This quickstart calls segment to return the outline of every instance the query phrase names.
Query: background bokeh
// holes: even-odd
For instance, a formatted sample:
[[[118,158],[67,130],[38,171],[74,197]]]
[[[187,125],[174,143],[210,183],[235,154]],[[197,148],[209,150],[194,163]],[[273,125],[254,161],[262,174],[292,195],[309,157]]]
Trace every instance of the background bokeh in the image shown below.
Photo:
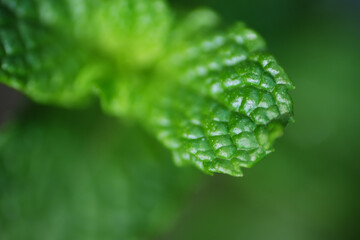
[[[288,126],[283,137],[276,144],[276,152],[257,164],[254,168],[246,170],[244,178],[235,178],[223,175],[203,176],[199,186],[182,203],[182,207],[177,221],[164,232],[153,237],[160,240],[197,239],[297,240],[304,239],[310,240],[357,239],[360,234],[359,222],[360,212],[360,139],[360,2],[356,0],[320,0],[316,1],[304,0],[240,0],[171,0],[171,4],[179,13],[196,7],[207,6],[217,11],[224,21],[224,25],[230,25],[237,21],[243,21],[262,34],[267,41],[269,49],[277,58],[297,87],[292,93],[295,105],[295,113],[296,123]],[[0,121],[4,122],[5,116],[9,120],[21,106],[30,104],[25,99],[7,88],[0,86]]]

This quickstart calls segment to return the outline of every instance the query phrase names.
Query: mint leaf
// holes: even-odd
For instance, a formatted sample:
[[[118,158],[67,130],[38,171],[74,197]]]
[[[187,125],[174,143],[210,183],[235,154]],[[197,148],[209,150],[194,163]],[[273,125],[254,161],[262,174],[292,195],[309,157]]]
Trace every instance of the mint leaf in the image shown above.
[[[0,81],[23,92],[37,101],[45,103],[53,103],[68,106],[81,105],[94,95],[100,94],[97,85],[105,85],[121,75],[121,83],[126,81],[128,74],[148,67],[162,54],[166,37],[171,20],[166,4],[162,0],[120,1],[70,1],[60,0],[16,1],[2,0],[0,4]]]
[[[169,228],[179,214],[181,203],[195,185],[197,177],[190,169],[178,169],[172,164],[166,151],[139,128],[129,127],[103,115],[94,109],[87,111],[69,111],[40,107],[32,107],[27,113],[20,115],[17,121],[0,132],[0,225],[1,239],[13,240],[58,239],[145,239],[153,237]]]
[[[282,130],[292,118],[292,102],[287,90],[293,89],[293,85],[284,71],[270,54],[264,52],[265,46],[263,39],[255,32],[241,23],[225,33],[214,35],[199,41],[199,43],[180,50],[164,61],[173,76],[177,81],[159,81],[159,85],[149,91],[158,93],[161,88],[163,94],[158,94],[148,108],[152,110],[145,115],[150,117],[150,128],[165,145],[173,150],[176,162],[180,165],[191,163],[207,173],[217,172],[238,176],[242,175],[241,167],[250,167],[269,153],[273,151],[274,140],[282,134]]]
[[[43,102],[53,102],[68,105],[76,104],[82,101],[88,94],[90,90],[90,84],[97,76],[96,70],[91,70],[89,67],[96,63],[91,62],[91,54],[64,35],[58,33],[37,19],[37,15],[33,12],[33,2],[29,1],[15,2],[13,1],[3,2],[0,7],[0,17],[2,20],[0,23],[0,81],[23,92],[38,101]]]
[[[94,97],[98,97],[104,111],[117,116],[139,121],[173,152],[178,165],[193,164],[207,173],[219,172],[237,176],[242,176],[242,167],[250,167],[273,150],[274,140],[282,134],[283,129],[292,118],[292,102],[288,92],[293,86],[287,75],[272,55],[266,52],[265,42],[257,33],[240,23],[224,33],[218,30],[219,17],[210,10],[196,10],[181,20],[174,21],[165,3],[159,0],[121,1],[38,1],[23,2],[3,1],[0,14],[5,21],[0,23],[5,28],[0,35],[0,41],[4,47],[1,56],[0,81],[18,89],[40,102],[71,106],[84,104]],[[21,30],[24,24],[26,31]]]

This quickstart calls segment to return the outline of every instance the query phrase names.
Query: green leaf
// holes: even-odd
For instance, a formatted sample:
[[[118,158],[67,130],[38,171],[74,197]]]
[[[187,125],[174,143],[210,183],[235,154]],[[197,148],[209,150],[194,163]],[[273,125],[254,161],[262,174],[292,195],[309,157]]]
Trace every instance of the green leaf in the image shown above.
[[[113,81],[120,76],[120,83],[126,84],[127,75],[148,67],[162,54],[171,20],[166,4],[160,0],[143,0],[139,1],[125,0],[120,1],[76,0],[72,1],[60,0],[33,0],[25,1],[1,0],[0,8],[0,81],[23,92],[37,101],[45,103],[53,103],[68,106],[83,104],[89,98],[98,94],[98,85],[106,85],[108,81]]]
[[[292,118],[292,102],[287,90],[294,89],[291,81],[272,55],[266,52],[265,42],[257,33],[240,23],[224,33],[218,30],[219,18],[210,10],[197,10],[174,22],[164,2],[159,0],[121,1],[46,1],[38,0],[33,9],[23,2],[3,1],[4,9],[1,13],[7,21],[0,24],[13,33],[0,33],[0,40],[4,47],[1,63],[0,80],[24,92],[37,101],[70,106],[81,104],[93,96],[97,96],[104,111],[111,114],[139,121],[173,152],[177,164],[182,165],[191,163],[207,173],[219,172],[237,176],[242,176],[241,167],[250,167],[273,150],[274,140],[282,134],[283,129]],[[28,51],[32,52],[32,48],[23,46],[27,37],[35,44],[34,57],[29,59]],[[21,25],[31,23],[27,35],[20,31]]]
[[[69,111],[37,107],[20,116],[16,122],[1,131],[0,140],[0,223],[1,239],[7,240],[34,239],[57,239],[61,240],[84,239],[146,239],[155,236],[170,227],[178,215],[182,202],[196,184],[196,175],[189,169],[178,169],[172,164],[166,151],[139,128],[119,124],[116,120],[105,117],[96,110],[84,111]]]
[[[170,81],[159,80],[156,86],[147,90],[154,96],[154,100],[147,105],[147,112],[144,122],[149,123],[149,127],[166,146],[173,150],[176,162],[180,165],[191,163],[207,173],[217,172],[238,176],[242,175],[241,167],[250,167],[269,153],[273,151],[274,140],[282,134],[283,129],[292,118],[292,102],[287,90],[293,89],[293,85],[284,71],[273,57],[264,51],[265,45],[263,39],[255,32],[242,24],[238,24],[224,34],[220,33],[201,40],[197,43],[185,48],[181,48],[164,61],[160,68],[170,70],[168,74],[173,77],[162,78],[176,80]]]

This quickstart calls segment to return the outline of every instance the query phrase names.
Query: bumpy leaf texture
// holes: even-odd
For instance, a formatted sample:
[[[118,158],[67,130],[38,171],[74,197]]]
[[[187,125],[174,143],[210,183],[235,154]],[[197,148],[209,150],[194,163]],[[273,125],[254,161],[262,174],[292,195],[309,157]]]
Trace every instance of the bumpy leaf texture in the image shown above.
[[[98,97],[104,110],[109,113],[139,121],[173,152],[177,165],[192,164],[207,173],[219,172],[237,176],[242,176],[241,167],[250,167],[273,150],[274,140],[282,134],[282,130],[292,118],[292,102],[287,90],[294,89],[291,81],[272,55],[266,52],[265,42],[257,33],[240,23],[224,32],[218,30],[218,16],[209,10],[198,10],[181,19],[174,19],[165,3],[159,0],[139,1],[121,0],[105,1],[55,1],[35,0],[30,2],[35,7],[29,7],[23,2],[3,1],[1,14],[6,21],[1,22],[0,40],[3,46],[1,60],[0,81],[16,88],[38,101],[69,106],[82,104],[93,97]]]
[[[176,161],[180,164],[191,162],[206,172],[219,172],[238,176],[242,176],[241,167],[250,167],[256,162],[272,151],[274,140],[282,134],[282,129],[292,118],[292,102],[287,90],[294,88],[287,75],[274,58],[264,50],[265,46],[264,41],[253,30],[249,29],[242,24],[239,24],[227,32],[209,37],[192,46],[170,57],[178,71],[176,87],[169,91],[169,86],[164,89],[169,94],[167,98],[163,98],[166,94],[161,94],[161,99],[157,99],[161,106],[158,111],[153,113],[153,126],[159,137],[168,147],[174,150]]]
[[[57,239],[61,240],[96,239],[108,240],[119,239],[149,239],[169,228],[176,219],[183,200],[190,194],[198,175],[190,169],[178,169],[168,159],[170,154],[163,147],[138,128],[129,127],[103,115],[99,111],[89,110],[73,111],[41,107],[36,107],[30,109],[15,122],[1,131],[0,144],[0,236],[1,240],[18,240]]]

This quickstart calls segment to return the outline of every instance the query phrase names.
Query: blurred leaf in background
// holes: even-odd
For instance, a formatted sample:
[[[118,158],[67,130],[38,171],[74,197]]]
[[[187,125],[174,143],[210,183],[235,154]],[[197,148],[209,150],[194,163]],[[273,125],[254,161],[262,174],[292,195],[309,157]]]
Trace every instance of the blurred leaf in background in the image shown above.
[[[138,128],[119,123],[113,119],[104,116],[97,111],[69,111],[40,107],[32,107],[15,122],[3,129],[0,140],[0,240],[41,239],[142,239],[156,235],[172,225],[185,198],[197,184],[195,173],[187,169],[180,169],[173,166],[168,153]]]

